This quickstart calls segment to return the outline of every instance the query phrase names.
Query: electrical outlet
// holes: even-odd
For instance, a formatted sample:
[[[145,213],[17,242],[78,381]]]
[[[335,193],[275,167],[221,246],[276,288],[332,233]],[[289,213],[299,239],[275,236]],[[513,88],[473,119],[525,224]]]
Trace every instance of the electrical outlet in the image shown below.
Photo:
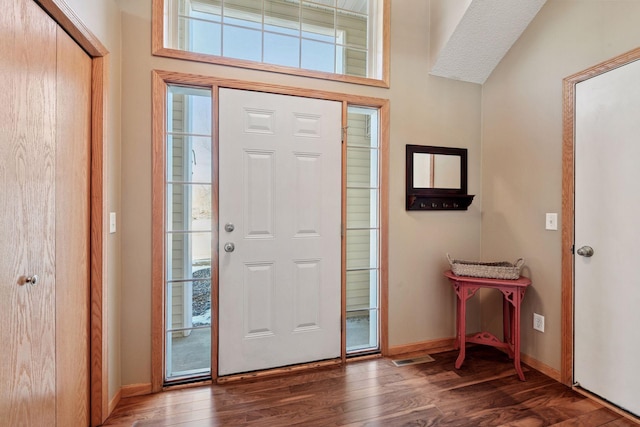
[[[540,315],[541,314],[534,313],[533,316],[533,328],[538,331],[543,332],[544,332],[544,316]]]

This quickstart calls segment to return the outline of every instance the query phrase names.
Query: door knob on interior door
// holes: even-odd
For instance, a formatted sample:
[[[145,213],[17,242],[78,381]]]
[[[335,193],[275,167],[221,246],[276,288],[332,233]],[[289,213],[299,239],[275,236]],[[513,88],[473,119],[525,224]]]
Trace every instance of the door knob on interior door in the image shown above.
[[[589,257],[593,256],[594,252],[593,248],[589,246],[583,246],[577,250],[577,254],[584,257]]]
[[[235,246],[234,243],[228,242],[226,244],[225,242],[224,248],[225,252],[227,252],[229,253],[234,251],[235,250]]]

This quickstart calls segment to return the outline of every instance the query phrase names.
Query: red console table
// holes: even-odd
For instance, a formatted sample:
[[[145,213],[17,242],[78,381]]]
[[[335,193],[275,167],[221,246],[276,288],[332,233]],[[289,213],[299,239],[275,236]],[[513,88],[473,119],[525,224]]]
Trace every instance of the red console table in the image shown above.
[[[465,358],[465,346],[466,342],[489,345],[505,349],[510,357],[514,360],[514,367],[521,381],[526,381],[520,365],[520,308],[526,289],[531,283],[530,279],[523,277],[513,280],[494,279],[459,276],[448,270],[443,274],[450,280],[457,295],[457,310],[456,319],[457,327],[456,348],[459,348],[459,355],[455,364],[456,369],[460,368]],[[487,288],[498,289],[503,295],[503,341],[499,340],[496,336],[488,332],[480,332],[466,336],[466,301],[474,295],[479,288]]]

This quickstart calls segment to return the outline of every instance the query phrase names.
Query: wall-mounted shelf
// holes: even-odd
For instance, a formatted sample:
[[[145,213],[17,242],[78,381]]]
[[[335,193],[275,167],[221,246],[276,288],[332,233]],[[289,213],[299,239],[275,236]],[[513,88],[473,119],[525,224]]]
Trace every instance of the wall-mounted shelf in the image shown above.
[[[467,150],[459,148],[407,145],[406,150],[406,210],[467,210],[475,195],[467,195]]]
[[[406,210],[467,210],[475,195],[453,195],[431,196],[409,196],[407,198],[407,203]]]

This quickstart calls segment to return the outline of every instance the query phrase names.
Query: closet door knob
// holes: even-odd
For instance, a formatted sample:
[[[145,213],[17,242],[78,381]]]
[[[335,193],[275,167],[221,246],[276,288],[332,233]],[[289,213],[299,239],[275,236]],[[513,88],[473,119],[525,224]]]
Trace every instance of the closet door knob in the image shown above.
[[[25,282],[25,283],[29,284],[33,286],[37,285],[38,279],[38,275],[32,275],[34,276],[30,276],[26,277]]]

